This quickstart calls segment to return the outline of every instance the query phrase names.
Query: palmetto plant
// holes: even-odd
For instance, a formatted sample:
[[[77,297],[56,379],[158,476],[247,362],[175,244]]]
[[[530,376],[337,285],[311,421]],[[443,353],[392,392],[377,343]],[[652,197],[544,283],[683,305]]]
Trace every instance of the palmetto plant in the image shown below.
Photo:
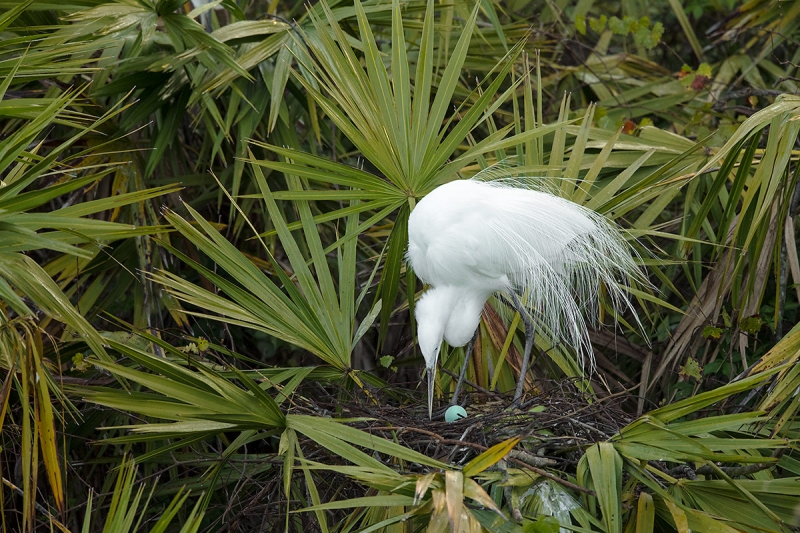
[[[349,519],[351,525],[368,530],[406,522],[424,524],[436,531],[446,531],[449,524],[464,521],[464,531],[502,528],[511,531],[521,528],[510,519],[534,503],[529,499],[539,485],[554,483],[535,470],[504,467],[489,472],[521,439],[501,443],[473,459],[459,471],[391,442],[330,419],[281,414],[282,409],[266,394],[275,387],[282,399],[292,395],[308,372],[235,372],[223,374],[204,362],[193,372],[180,363],[181,353],[164,344],[174,360],[170,361],[112,342],[113,348],[156,375],[109,363],[100,364],[120,376],[143,385],[154,392],[131,394],[115,390],[98,390],[88,395],[94,402],[174,422],[131,426],[134,434],[110,442],[136,442],[150,436],[173,439],[167,447],[149,452],[142,461],[222,431],[242,431],[223,453],[229,458],[241,445],[281,434],[278,454],[283,456],[283,489],[290,494],[293,469],[303,470],[313,505],[307,509],[326,525],[325,510],[357,508]],[[620,430],[615,437],[587,448],[569,485],[584,489],[572,494],[554,484],[567,511],[566,523],[573,519],[585,529],[612,532],[633,526],[653,530],[655,519],[674,524],[687,523],[696,531],[734,530],[739,527],[779,528],[783,522],[792,523],[800,488],[790,479],[774,477],[769,473],[791,441],[767,436],[781,410],[768,417],[758,412],[716,415],[687,421],[694,413],[763,384],[778,371],[789,369],[786,364],[651,412]],[[334,470],[376,490],[377,494],[330,502],[320,502],[312,472]],[[298,439],[304,434],[354,466],[333,466],[305,460]],[[379,452],[396,460],[442,469],[445,473],[402,474],[358,450],[354,445]],[[756,480],[740,480],[741,472],[761,473]],[[218,482],[220,465],[213,468],[211,491]],[[478,503],[478,511],[462,506],[462,498]],[[720,479],[702,479],[698,477],[719,475]],[[794,334],[784,342],[795,343]],[[512,488],[504,495],[505,483]]]
[[[65,512],[64,490],[56,436],[57,421],[50,396],[69,408],[69,403],[60,392],[53,375],[60,362],[45,359],[44,344],[60,333],[62,340],[69,342],[77,339],[99,357],[108,359],[103,340],[47,271],[26,253],[48,251],[87,264],[103,252],[103,248],[113,242],[152,233],[157,228],[96,219],[87,216],[122,208],[174,190],[166,187],[116,195],[63,207],[55,212],[39,212],[40,208],[52,201],[96,185],[115,170],[114,164],[87,164],[86,152],[72,150],[76,144],[98,130],[119,111],[115,109],[98,119],[71,109],[81,94],[73,90],[61,96],[31,102],[10,100],[0,113],[12,117],[20,117],[0,143],[0,249],[0,346],[0,366],[7,372],[2,391],[3,410],[0,419],[4,421],[11,397],[21,410],[14,409],[22,429],[19,450],[22,463],[23,495],[22,528],[33,525],[38,464],[40,453],[57,511]],[[53,147],[43,147],[42,132],[57,122],[74,130],[67,138]],[[0,95],[5,94],[14,77],[14,71],[0,87]],[[68,271],[62,273],[62,281],[71,277]]]
[[[320,2],[315,4],[218,1],[199,7],[177,0],[78,0],[68,3],[0,2],[0,365],[6,371],[0,391],[4,528],[96,531],[314,530],[325,531],[600,531],[789,531],[796,523],[800,468],[797,449],[798,327],[793,327],[800,279],[795,236],[799,99],[787,94],[776,99],[765,78],[790,91],[798,61],[770,62],[786,45],[755,33],[747,54],[724,56],[724,42],[695,31],[680,2],[644,13],[639,2],[622,2],[622,15],[673,18],[685,33],[695,84],[679,78],[667,48],[647,49],[606,27],[581,33],[574,22],[607,14],[607,3],[546,4],[511,2]],[[476,394],[464,422],[422,424],[412,314],[419,287],[405,261],[407,218],[417,202],[437,185],[479,173],[527,178],[624,226],[656,290],[630,289],[647,318],[640,330],[602,308],[600,320],[622,326],[590,332],[598,353],[598,375],[582,379],[574,354],[540,332],[526,411],[505,412],[495,400],[514,382],[520,349],[519,316],[502,316],[502,302],[489,301],[468,375]],[[792,35],[793,23],[776,18],[776,7],[751,2],[720,23],[740,39],[756,21]],[[438,389],[445,395],[464,354],[458,349],[445,356]],[[728,109],[739,99],[737,77],[760,90],[757,102]],[[695,60],[709,62],[705,84]]]

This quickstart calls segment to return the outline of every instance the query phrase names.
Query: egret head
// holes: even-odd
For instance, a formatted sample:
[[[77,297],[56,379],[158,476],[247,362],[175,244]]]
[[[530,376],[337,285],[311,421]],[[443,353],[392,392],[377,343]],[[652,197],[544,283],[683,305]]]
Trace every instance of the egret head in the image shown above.
[[[444,334],[445,327],[452,311],[453,299],[449,288],[442,288],[432,288],[425,292],[416,304],[415,313],[417,324],[417,333],[419,346],[425,360],[427,369],[435,368]]]
[[[452,310],[455,292],[448,287],[430,288],[421,298],[416,305],[415,313],[417,322],[417,332],[419,345],[426,363],[428,384],[428,397],[429,417],[432,417],[432,406],[434,387],[436,364],[444,335],[444,330]]]

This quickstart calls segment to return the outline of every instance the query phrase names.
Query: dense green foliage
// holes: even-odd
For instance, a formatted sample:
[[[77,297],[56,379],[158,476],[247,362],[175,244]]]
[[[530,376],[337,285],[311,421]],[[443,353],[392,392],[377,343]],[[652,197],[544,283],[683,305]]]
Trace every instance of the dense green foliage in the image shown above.
[[[303,3],[230,0],[191,3],[180,0],[0,1],[0,464],[3,531],[389,531],[589,532],[794,531],[800,524],[800,398],[800,264],[795,230],[800,194],[798,179],[800,1],[508,1],[451,2],[380,0]],[[416,202],[438,185],[484,172],[493,177],[526,177],[624,226],[652,286],[630,288],[643,326],[604,304],[600,319],[606,327],[590,332],[597,356],[597,373],[585,377],[574,353],[537,329],[536,353],[523,410],[503,410],[517,377],[524,334],[520,319],[494,298],[486,306],[469,372],[470,418],[451,424],[427,420],[413,317],[415,299],[424,289],[405,263],[408,218]],[[465,353],[445,349],[437,392],[448,398]]]

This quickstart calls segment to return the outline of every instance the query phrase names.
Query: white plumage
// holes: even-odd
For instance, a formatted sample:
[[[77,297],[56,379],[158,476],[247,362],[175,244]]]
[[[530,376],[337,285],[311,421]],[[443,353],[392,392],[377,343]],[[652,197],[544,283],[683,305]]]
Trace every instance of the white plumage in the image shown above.
[[[527,295],[526,307],[555,339],[567,343],[581,356],[592,356],[584,314],[596,319],[599,287],[604,286],[616,307],[630,305],[623,287],[630,278],[642,278],[620,229],[600,215],[568,200],[543,191],[522,187],[518,182],[500,181],[485,182],[474,179],[454,181],[438,187],[420,201],[410,215],[408,261],[420,279],[431,286],[417,304],[418,339],[431,380],[442,339],[453,347],[467,345],[477,328],[485,302],[495,292],[504,291]]]

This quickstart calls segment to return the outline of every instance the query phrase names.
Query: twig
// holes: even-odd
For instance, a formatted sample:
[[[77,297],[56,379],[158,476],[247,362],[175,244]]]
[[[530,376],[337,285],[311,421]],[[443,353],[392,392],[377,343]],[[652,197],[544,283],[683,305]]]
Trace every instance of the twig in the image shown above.
[[[790,76],[784,76],[786,77],[781,77],[776,80],[773,85],[773,87],[776,87],[782,83],[786,81],[793,81],[800,82],[800,78],[798,78]]]
[[[549,466],[553,466],[558,463],[556,460],[545,457],[539,457],[525,451],[512,449],[509,453],[510,457],[520,460],[529,465],[540,467]]]
[[[609,435],[599,429],[594,427],[575,418],[572,418],[568,416],[564,416],[559,418],[567,420],[580,426],[588,430],[596,433],[605,439],[609,439]]]
[[[729,467],[717,466],[718,469],[731,477],[736,477],[748,475],[770,468],[777,463],[757,463],[748,465],[736,467]],[[718,473],[716,469],[709,465],[706,465],[699,468],[695,471],[695,474],[700,475],[713,475]]]
[[[712,106],[712,110],[719,111],[723,109],[728,101],[748,96],[753,96],[774,97],[785,93],[781,91],[765,89],[749,88],[734,91],[729,91],[720,96],[716,103]]]
[[[440,444],[469,447],[483,451],[487,450],[490,448],[478,444],[445,438],[433,432],[419,428],[407,427],[386,427],[382,428],[370,428],[371,430],[390,431],[398,431],[401,433],[404,431],[411,431],[427,435],[437,440]],[[573,490],[584,493],[589,495],[596,496],[594,491],[570,482],[552,474],[525,461],[514,457],[513,454],[509,454],[509,460],[526,468],[541,476],[551,480]],[[525,454],[529,457],[531,455]]]
[[[697,480],[697,473],[690,465],[686,464],[682,464],[670,469],[666,473],[670,476],[676,478],[686,478],[692,480]]]
[[[63,524],[46,508],[34,500],[34,505],[37,510],[46,516],[58,528],[63,531],[69,531],[69,529]],[[1,481],[13,491],[20,495],[24,500],[25,496],[24,491],[5,478],[3,477]]]

